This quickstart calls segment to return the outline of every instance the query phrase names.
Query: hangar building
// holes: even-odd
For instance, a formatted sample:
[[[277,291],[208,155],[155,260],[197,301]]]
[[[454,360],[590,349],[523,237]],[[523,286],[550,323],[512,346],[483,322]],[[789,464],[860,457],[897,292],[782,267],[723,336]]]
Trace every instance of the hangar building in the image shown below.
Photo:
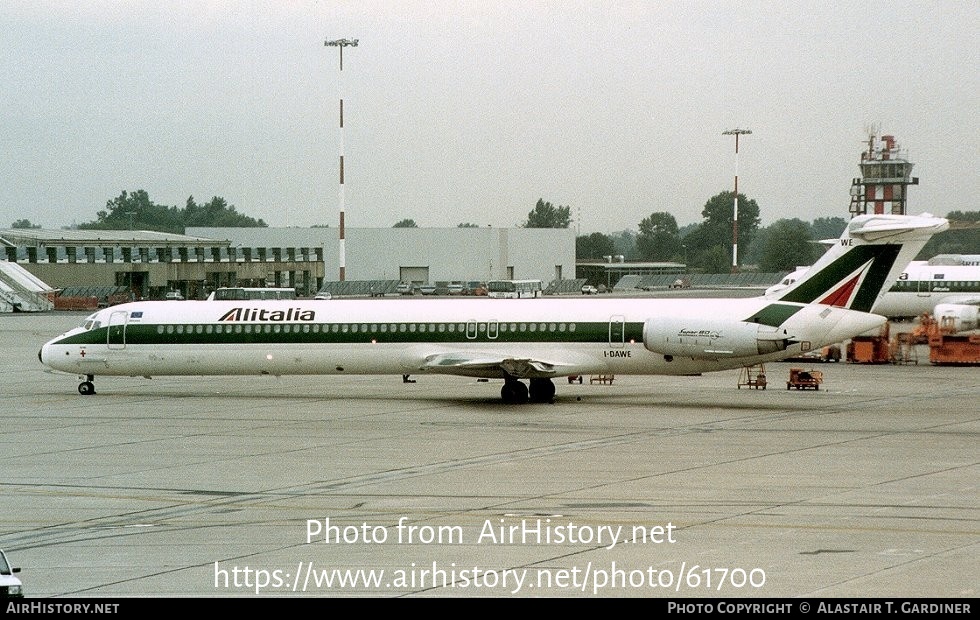
[[[573,229],[511,228],[345,228],[345,280],[393,280],[419,284],[425,283],[505,279],[540,279],[543,283],[575,277],[575,234]],[[312,247],[322,248],[325,281],[338,280],[340,263],[338,230],[330,228],[255,228],[193,227],[186,230],[189,235],[226,241],[232,247],[257,245]]]

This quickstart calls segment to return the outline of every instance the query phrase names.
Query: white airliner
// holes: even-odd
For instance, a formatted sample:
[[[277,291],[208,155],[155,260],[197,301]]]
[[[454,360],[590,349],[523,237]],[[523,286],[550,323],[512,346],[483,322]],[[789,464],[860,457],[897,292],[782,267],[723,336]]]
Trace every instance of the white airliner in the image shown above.
[[[887,283],[893,282],[932,235],[948,228],[947,220],[930,216],[870,215],[853,218],[838,242],[803,277],[774,298],[730,299],[590,299],[544,298],[535,300],[479,299],[374,300],[152,301],[115,305],[88,316],[84,324],[44,344],[38,358],[51,369],[80,375],[79,394],[95,394],[95,375],[138,376],[209,375],[418,375],[431,373],[504,380],[500,395],[506,402],[551,402],[556,391],[552,378],[587,374],[694,375],[782,359],[878,329],[887,319],[869,312]]]
[[[980,262],[971,256],[941,255],[927,261],[912,261],[872,309],[872,312],[894,319],[915,318],[927,313],[937,316],[936,307],[940,305],[945,312],[953,312],[958,315],[976,315],[976,307],[980,305]],[[765,290],[768,297],[774,296],[801,277],[810,267],[798,267],[795,271],[784,277],[782,281]]]

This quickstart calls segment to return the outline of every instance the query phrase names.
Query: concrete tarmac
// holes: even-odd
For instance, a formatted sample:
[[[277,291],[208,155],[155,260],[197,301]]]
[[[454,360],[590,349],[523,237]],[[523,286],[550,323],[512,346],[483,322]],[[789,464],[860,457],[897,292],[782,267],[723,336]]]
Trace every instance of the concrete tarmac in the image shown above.
[[[931,366],[923,347],[917,365],[802,364],[823,371],[825,381],[816,392],[784,389],[791,363],[767,364],[768,389],[738,388],[738,370],[697,377],[616,377],[612,385],[559,381],[554,404],[505,405],[499,400],[500,382],[453,377],[344,377],[96,378],[97,395],[79,396],[75,376],[45,372],[36,355],[42,343],[82,321],[82,313],[0,314],[3,425],[0,438],[0,546],[18,567],[28,597],[241,597],[260,596],[483,597],[976,597],[980,563],[979,488],[980,368]]]

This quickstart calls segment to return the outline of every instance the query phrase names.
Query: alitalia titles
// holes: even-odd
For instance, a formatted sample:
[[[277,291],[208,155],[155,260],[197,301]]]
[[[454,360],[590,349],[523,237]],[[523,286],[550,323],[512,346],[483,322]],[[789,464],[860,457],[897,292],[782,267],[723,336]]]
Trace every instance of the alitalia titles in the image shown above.
[[[229,310],[218,319],[219,322],[282,322],[315,321],[315,311],[301,308],[292,308],[271,310],[264,308],[249,308],[240,307]]]

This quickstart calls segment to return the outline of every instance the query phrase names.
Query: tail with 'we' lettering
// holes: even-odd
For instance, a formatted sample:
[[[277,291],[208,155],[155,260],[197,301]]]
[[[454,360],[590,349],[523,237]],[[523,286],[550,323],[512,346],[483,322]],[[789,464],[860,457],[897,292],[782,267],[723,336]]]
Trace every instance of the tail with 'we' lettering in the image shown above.
[[[918,216],[883,214],[857,216],[852,219],[838,241],[807,271],[792,285],[774,294],[771,298],[788,302],[821,304],[865,312],[869,312],[933,235],[947,229],[949,225],[948,220],[925,214]]]

